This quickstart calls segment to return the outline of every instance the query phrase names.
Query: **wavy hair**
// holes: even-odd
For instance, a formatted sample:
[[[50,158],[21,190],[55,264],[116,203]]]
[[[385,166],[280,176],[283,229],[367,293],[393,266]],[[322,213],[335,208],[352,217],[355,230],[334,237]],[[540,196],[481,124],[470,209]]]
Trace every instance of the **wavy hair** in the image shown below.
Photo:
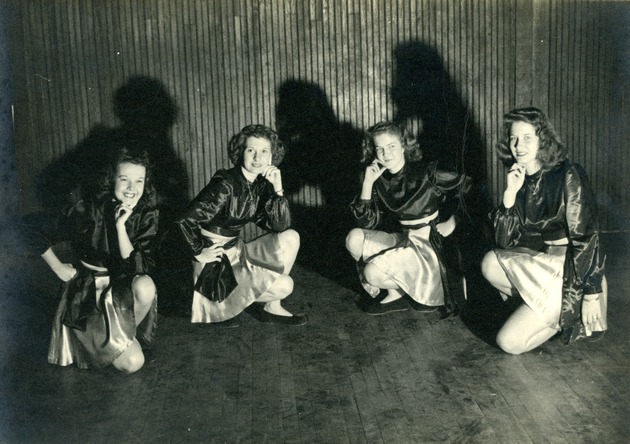
[[[545,113],[539,109],[534,107],[516,108],[504,115],[504,132],[503,139],[497,143],[496,148],[499,159],[507,168],[516,163],[511,151],[509,139],[512,124],[516,122],[524,122],[532,125],[535,129],[535,133],[539,138],[539,147],[537,158],[540,161],[542,170],[547,170],[551,169],[567,158],[567,151],[556,131]]]
[[[234,135],[230,140],[228,144],[228,154],[231,161],[235,166],[243,166],[243,154],[246,148],[248,138],[253,137],[262,138],[270,141],[272,154],[272,165],[277,166],[281,163],[285,153],[284,147],[277,134],[274,130],[266,126],[259,124],[251,124],[242,128],[240,132]]]
[[[117,146],[113,155],[102,176],[100,190],[97,199],[102,199],[112,197],[114,190],[116,177],[119,165],[125,163],[130,163],[143,166],[145,167],[146,173],[143,194],[139,200],[139,204],[147,205],[154,208],[157,204],[157,200],[156,191],[152,183],[152,165],[147,151],[143,149],[132,149],[128,148],[124,145]]]
[[[373,162],[376,157],[376,148],[374,142],[374,138],[381,134],[387,133],[398,137],[404,150],[405,158],[409,161],[419,161],[422,157],[422,151],[416,139],[404,124],[399,124],[389,121],[384,121],[374,125],[365,131],[362,143],[362,155],[361,162],[365,164]]]

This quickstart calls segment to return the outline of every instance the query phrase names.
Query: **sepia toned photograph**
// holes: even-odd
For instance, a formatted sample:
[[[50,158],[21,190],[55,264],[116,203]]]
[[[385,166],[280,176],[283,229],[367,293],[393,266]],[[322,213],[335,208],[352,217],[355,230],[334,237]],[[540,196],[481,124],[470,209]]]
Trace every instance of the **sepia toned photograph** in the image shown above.
[[[625,443],[630,435],[630,304],[625,277],[630,261],[630,0],[0,0],[0,444],[60,443]]]

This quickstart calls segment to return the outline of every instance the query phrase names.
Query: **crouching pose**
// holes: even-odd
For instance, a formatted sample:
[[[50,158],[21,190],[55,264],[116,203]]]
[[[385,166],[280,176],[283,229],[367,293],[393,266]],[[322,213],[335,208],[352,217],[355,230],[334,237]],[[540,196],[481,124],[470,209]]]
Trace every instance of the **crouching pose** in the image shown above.
[[[522,298],[523,302],[502,327],[497,336],[497,344],[507,353],[520,354],[531,350],[545,342],[561,330],[563,339],[567,342],[607,329],[606,316],[607,293],[597,228],[594,196],[583,168],[566,160],[566,151],[546,115],[536,107],[514,109],[505,116],[505,138],[498,146],[499,153],[509,169],[502,203],[494,215],[495,238],[498,249],[488,252],[482,262],[482,271],[487,280],[500,291],[504,299],[514,296]]]
[[[98,368],[111,365],[122,371],[131,373],[140,369],[145,362],[141,345],[148,345],[153,338],[157,319],[156,288],[150,275],[154,269],[153,251],[158,224],[158,212],[155,208],[155,193],[150,183],[149,162],[146,152],[134,152],[121,146],[104,182],[99,196],[86,196],[64,211],[62,216],[47,228],[31,226],[30,242],[58,277],[65,282],[61,299],[54,319],[48,357],[50,363],[64,366],[74,363],[81,368]],[[62,241],[70,240],[77,259],[76,263],[62,263],[52,247]]]
[[[422,160],[419,145],[404,126],[384,121],[367,130],[363,145],[363,161],[367,163],[361,193],[350,206],[360,228],[352,229],[346,239],[346,247],[357,263],[362,284],[368,293],[375,299],[384,288],[388,294],[381,300],[375,300],[365,311],[372,316],[390,312],[407,310],[410,303],[417,311],[433,311],[444,305],[447,313],[455,313],[463,299],[463,287],[461,278],[447,263],[457,264],[457,260],[448,261],[446,250],[451,248],[450,256],[457,255],[457,251],[444,239],[454,231],[460,194],[466,191],[468,184],[466,177],[458,174],[439,170],[435,163]],[[392,232],[379,231],[381,219],[388,214],[396,220],[399,226]],[[410,301],[402,296],[409,295]]]
[[[304,325],[307,321],[306,316],[292,314],[281,305],[281,301],[293,292],[293,281],[289,274],[294,264],[300,244],[298,233],[290,228],[291,220],[288,201],[284,196],[281,173],[277,166],[285,153],[275,131],[262,125],[250,125],[245,127],[229,141],[228,154],[235,167],[217,171],[209,183],[195,198],[184,215],[177,223],[194,257],[193,268],[195,284],[193,297],[191,323],[221,323],[225,326],[238,326],[236,316],[253,303],[260,303],[252,313],[261,321],[292,325]],[[240,237],[243,226],[251,221],[271,232],[246,243]]]

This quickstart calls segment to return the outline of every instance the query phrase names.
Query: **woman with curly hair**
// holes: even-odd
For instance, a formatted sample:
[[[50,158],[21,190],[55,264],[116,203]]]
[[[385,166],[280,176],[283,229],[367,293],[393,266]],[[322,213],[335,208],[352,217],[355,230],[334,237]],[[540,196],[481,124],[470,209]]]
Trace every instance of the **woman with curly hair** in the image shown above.
[[[463,288],[456,269],[457,252],[445,238],[451,235],[455,229],[459,198],[467,190],[468,182],[466,177],[457,173],[440,170],[435,162],[424,161],[418,143],[403,125],[390,122],[381,122],[366,130],[363,145],[363,162],[367,165],[360,194],[350,206],[359,227],[351,230],[346,239],[346,247],[357,263],[362,284],[368,293],[375,299],[384,288],[388,293],[383,299],[375,301],[366,308],[367,314],[374,315],[407,310],[410,305],[417,310],[425,312],[434,311],[440,306],[445,306],[447,313],[454,313],[463,299]],[[381,223],[389,216],[396,220],[396,226],[392,232],[385,232]],[[404,295],[409,295],[410,301],[405,300]]]
[[[513,109],[504,116],[505,139],[497,145],[499,155],[508,169],[507,183],[502,202],[494,214],[495,240],[498,248],[486,254],[482,262],[482,271],[487,280],[500,291],[503,299],[519,295],[523,302],[500,329],[496,340],[500,348],[511,354],[520,354],[538,347],[560,331],[565,343],[606,329],[606,315],[607,291],[597,228],[595,198],[586,174],[580,165],[568,162],[566,150],[545,113],[534,107]]]
[[[113,147],[116,153],[96,196],[86,196],[64,211],[63,215],[47,227],[27,227],[27,238],[34,250],[39,253],[52,270],[64,283],[62,296],[54,319],[48,357],[50,363],[64,366],[74,363],[81,368],[98,368],[110,365],[129,374],[138,370],[145,364],[142,348],[150,343],[154,334],[157,318],[156,289],[151,276],[155,269],[154,251],[158,224],[158,211],[155,207],[155,191],[152,187],[148,155],[143,151],[134,151],[122,146]],[[63,263],[52,248],[62,241],[70,241],[77,262]]]
[[[191,323],[213,323],[228,327],[238,326],[237,316],[255,301],[264,305],[254,312],[260,321],[291,325],[302,325],[308,322],[305,315],[293,315],[281,305],[281,301],[293,292],[293,281],[289,274],[295,261],[300,243],[298,232],[290,229],[291,221],[288,201],[284,195],[281,173],[279,166],[285,151],[275,131],[263,125],[247,125],[229,141],[228,152],[234,168],[217,171],[208,184],[195,198],[184,215],[177,223],[194,258],[193,267],[195,286],[193,294]],[[243,226],[251,221],[271,232],[246,243],[239,238]]]

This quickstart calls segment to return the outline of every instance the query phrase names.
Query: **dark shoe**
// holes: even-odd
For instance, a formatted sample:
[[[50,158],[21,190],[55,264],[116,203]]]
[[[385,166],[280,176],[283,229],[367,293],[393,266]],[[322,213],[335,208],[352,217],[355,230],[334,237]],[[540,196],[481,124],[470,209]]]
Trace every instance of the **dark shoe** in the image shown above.
[[[239,316],[220,322],[213,322],[209,325],[211,325],[217,328],[226,328],[224,329],[238,328],[240,325],[240,321],[238,317]]]
[[[409,305],[404,298],[400,298],[396,300],[385,304],[379,302],[375,302],[369,305],[365,310],[367,314],[375,316],[382,315],[393,312],[404,311],[409,310]]]
[[[262,308],[258,314],[258,319],[260,322],[281,324],[286,325],[298,326],[305,325],[308,321],[307,316],[302,314],[292,315],[294,316],[288,316],[276,315],[268,312],[263,309]]]
[[[428,313],[437,311],[439,307],[437,306],[430,306],[419,303],[413,300],[410,300],[409,303],[414,310],[418,312],[424,313]]]

